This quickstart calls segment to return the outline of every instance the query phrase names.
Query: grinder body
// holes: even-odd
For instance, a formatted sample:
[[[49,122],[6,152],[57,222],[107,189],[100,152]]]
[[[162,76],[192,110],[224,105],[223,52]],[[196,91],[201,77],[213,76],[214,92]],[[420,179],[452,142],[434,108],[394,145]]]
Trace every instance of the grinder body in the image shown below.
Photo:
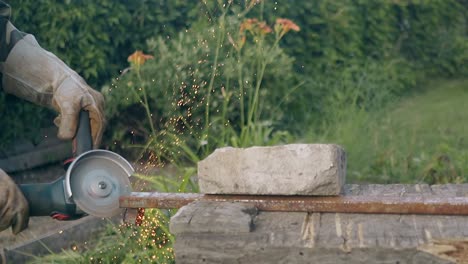
[[[83,214],[83,212],[77,208],[76,204],[67,200],[64,189],[65,183],[64,184],[65,176],[63,176],[50,183],[24,184],[19,185],[19,187],[28,202],[30,210],[29,212],[30,216],[47,216],[54,212],[59,212],[73,217]]]
[[[30,216],[47,216],[56,212],[68,215],[74,219],[85,213],[101,217],[109,217],[118,214],[120,210],[118,202],[119,196],[131,192],[130,182],[128,178],[132,175],[134,171],[130,163],[116,153],[105,150],[92,150],[92,145],[91,132],[89,118],[89,113],[85,111],[81,111],[77,134],[73,142],[73,147],[75,159],[68,167],[65,175],[50,183],[26,184],[20,184],[19,187],[29,204],[30,212]]]

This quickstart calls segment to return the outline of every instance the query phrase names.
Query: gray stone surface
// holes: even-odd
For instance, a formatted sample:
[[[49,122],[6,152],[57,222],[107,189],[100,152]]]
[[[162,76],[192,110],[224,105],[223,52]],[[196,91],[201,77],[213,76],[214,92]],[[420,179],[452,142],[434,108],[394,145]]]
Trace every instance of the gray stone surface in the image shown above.
[[[221,206],[216,202],[204,202],[196,201],[193,205],[181,208],[174,217],[170,224],[170,229],[172,233],[189,233],[192,231],[199,233],[215,233],[220,232],[228,234],[229,233],[246,233],[250,232],[253,226],[253,218],[257,213],[257,209],[253,206],[247,204],[231,203],[226,203]],[[202,205],[196,205],[200,203]]]
[[[468,216],[357,214],[282,212],[255,212],[251,210],[243,210],[242,206],[236,207],[233,203],[211,202],[197,202],[184,207],[171,221],[185,226],[181,228],[171,229],[176,237],[175,247],[176,263],[333,263],[400,263],[468,263]],[[344,191],[346,195],[415,196],[448,196],[455,197],[468,195],[468,184],[458,185],[397,185],[346,185]],[[252,223],[249,233],[243,225],[238,224],[239,232],[234,231],[232,226],[225,229],[221,227],[237,222]],[[203,225],[191,225],[189,219],[194,219],[204,217]],[[228,217],[222,214],[225,209],[230,211]],[[210,230],[205,226],[219,226]]]
[[[339,145],[327,144],[292,144],[286,145],[269,147],[233,148],[229,147],[218,149],[204,160],[198,163],[198,176],[201,193],[216,194],[247,194],[290,195],[339,195],[345,182],[346,166],[346,158],[344,150]]]

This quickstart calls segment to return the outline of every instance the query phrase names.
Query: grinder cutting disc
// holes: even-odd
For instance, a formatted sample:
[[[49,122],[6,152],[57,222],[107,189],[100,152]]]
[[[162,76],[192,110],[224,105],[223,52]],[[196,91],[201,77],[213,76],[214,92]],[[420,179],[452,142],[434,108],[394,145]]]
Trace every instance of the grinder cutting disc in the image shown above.
[[[91,150],[77,157],[70,166],[67,171],[65,183],[65,190],[68,198],[71,198],[81,210],[91,215],[101,217],[110,217],[118,214],[123,210],[119,208],[119,196],[131,193],[131,187],[129,178],[134,172],[133,168],[124,158],[113,152],[105,150]]]

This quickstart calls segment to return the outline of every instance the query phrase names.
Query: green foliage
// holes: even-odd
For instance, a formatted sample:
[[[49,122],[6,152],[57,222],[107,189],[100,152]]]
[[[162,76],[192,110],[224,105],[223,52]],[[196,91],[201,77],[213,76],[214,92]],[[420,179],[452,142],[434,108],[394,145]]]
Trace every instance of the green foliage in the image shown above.
[[[354,129],[367,128],[367,118],[370,112],[378,111],[393,102],[405,91],[412,87],[416,86],[421,77],[414,73],[414,70],[402,59],[383,62],[372,60],[366,61],[339,68],[340,71],[330,71],[323,75],[309,82],[310,90],[318,94],[321,98],[320,103],[315,106],[314,114],[305,114],[304,118],[311,127],[309,133],[316,135],[321,135],[321,139],[331,136],[333,140],[348,142],[353,142],[353,138],[357,132]]]
[[[106,231],[100,234],[100,238],[96,241],[90,241],[84,245],[78,245],[73,247],[58,254],[51,254],[36,258],[28,263],[33,264],[51,263],[58,264],[82,264],[86,263],[95,264],[101,263],[105,264],[120,263],[159,263],[164,264],[175,263],[174,258],[174,253],[171,247],[172,243],[160,228],[161,223],[167,224],[165,218],[168,216],[153,217],[146,220],[142,226],[127,225],[117,226],[115,224],[109,223]]]
[[[468,171],[468,154],[465,140],[468,129],[466,122],[459,122],[468,118],[464,103],[467,99],[466,86],[466,79],[452,81],[439,81],[427,86],[424,94],[408,98],[399,103],[393,104],[372,112],[365,111],[359,105],[345,104],[340,108],[336,108],[335,119],[330,115],[328,119],[329,123],[323,125],[321,132],[311,132],[306,140],[316,142],[331,142],[343,145],[347,152],[348,160],[347,182],[397,183],[415,183],[422,182],[434,184],[467,182],[468,176],[465,171]]]
[[[395,57],[402,57],[412,64],[420,65],[420,70],[453,75],[468,75],[467,35],[466,31],[468,6],[465,2],[455,0],[441,1],[437,0],[421,1],[379,1],[359,0],[347,1],[324,0],[320,1],[294,1],[289,4],[272,1],[265,1],[265,14],[269,17],[287,17],[295,20],[302,28],[300,33],[284,40],[283,44],[289,47],[288,51],[298,59],[297,69],[320,74],[324,68],[347,64],[351,61],[371,58],[380,60]]]
[[[21,30],[35,35],[41,45],[61,58],[87,80],[91,85],[101,85],[117,74],[126,60],[126,56],[134,50],[143,46],[147,38],[159,35],[169,36],[186,27],[188,22],[195,16],[193,9],[198,4],[184,1],[147,1],[143,0],[131,1],[120,0],[118,1],[110,0],[94,1],[90,0],[74,1],[54,1],[50,0],[38,2],[33,0],[18,0],[11,3],[13,12],[12,22]]]
[[[151,147],[158,155],[171,161],[186,154],[188,159],[195,163],[199,156],[210,153],[214,148],[227,145],[242,146],[271,144],[288,138],[288,134],[274,131],[273,126],[283,115],[279,103],[290,88],[295,86],[296,76],[292,69],[292,59],[279,48],[274,35],[248,35],[241,49],[238,43],[242,40],[239,31],[243,16],[230,15],[228,8],[217,19],[212,19],[211,24],[192,28],[168,41],[160,37],[148,40],[148,49],[155,58],[138,67],[132,67],[111,86],[103,90],[108,102],[109,116],[113,117],[110,123],[114,126],[112,137],[119,141],[130,139],[141,144],[141,148]],[[138,112],[146,112],[146,115],[134,115]],[[181,146],[185,151],[176,150]]]
[[[304,125],[314,127],[313,131],[321,133],[324,123],[331,124],[325,130],[330,128],[334,122],[349,114],[349,108],[354,107],[366,112],[379,110],[411,90],[415,90],[419,82],[423,79],[424,75],[416,71],[415,67],[402,58],[381,61],[373,59],[356,61],[333,69],[329,68],[321,74],[303,77],[305,87],[288,96],[289,100],[285,104],[287,111],[283,117],[280,128],[288,130],[299,136],[304,135]]]
[[[401,53],[407,58],[413,61],[420,63],[424,69],[432,73],[443,73],[449,75],[468,75],[468,35],[466,29],[468,21],[466,15],[468,12],[468,5],[456,0],[446,1],[428,0],[430,1],[417,1],[409,3],[399,10],[399,14],[402,18],[401,25],[402,30]]]

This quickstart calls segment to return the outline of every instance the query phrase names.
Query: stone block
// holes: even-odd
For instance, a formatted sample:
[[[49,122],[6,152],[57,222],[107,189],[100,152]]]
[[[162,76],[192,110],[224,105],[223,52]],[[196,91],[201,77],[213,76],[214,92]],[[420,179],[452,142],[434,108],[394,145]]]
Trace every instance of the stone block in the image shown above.
[[[468,264],[468,216],[441,215],[387,214],[377,214],[298,212],[271,212],[259,211],[253,215],[244,214],[242,204],[212,201],[204,204],[192,203],[180,209],[184,213],[175,215],[170,223],[180,221],[179,217],[184,216],[182,222],[188,223],[192,219],[205,219],[207,225],[220,227],[209,230],[207,226],[201,229],[201,225],[174,230],[176,238],[174,246],[177,264],[202,264],[213,263],[233,264],[244,263],[267,264],[272,263],[287,264],[291,263],[300,264],[316,263],[325,264],[355,264],[366,263],[387,264],[391,263],[408,264],[450,264],[461,263]],[[344,193],[348,196],[412,197],[417,194],[423,197],[466,197],[468,193],[468,184],[450,185],[428,185],[424,184],[410,185],[397,184],[393,185],[382,185],[378,184],[362,185],[353,184],[344,186]],[[236,224],[236,219],[242,219],[243,224]],[[223,212],[227,213],[225,217],[219,215]],[[245,223],[251,222],[248,229]],[[233,214],[244,217],[232,217]]]
[[[339,195],[345,182],[346,166],[346,158],[344,150],[339,145],[329,144],[291,144],[282,146],[264,147],[236,148],[228,147],[218,149],[205,159],[198,163],[198,175],[200,192],[210,194],[241,194],[264,195]]]
[[[187,233],[221,233],[225,234],[234,233],[241,233],[250,232],[253,225],[253,220],[257,213],[257,208],[249,204],[231,203],[226,203],[220,207],[216,201],[195,201],[188,206],[182,207],[171,219],[170,226],[170,230],[172,234]]]

